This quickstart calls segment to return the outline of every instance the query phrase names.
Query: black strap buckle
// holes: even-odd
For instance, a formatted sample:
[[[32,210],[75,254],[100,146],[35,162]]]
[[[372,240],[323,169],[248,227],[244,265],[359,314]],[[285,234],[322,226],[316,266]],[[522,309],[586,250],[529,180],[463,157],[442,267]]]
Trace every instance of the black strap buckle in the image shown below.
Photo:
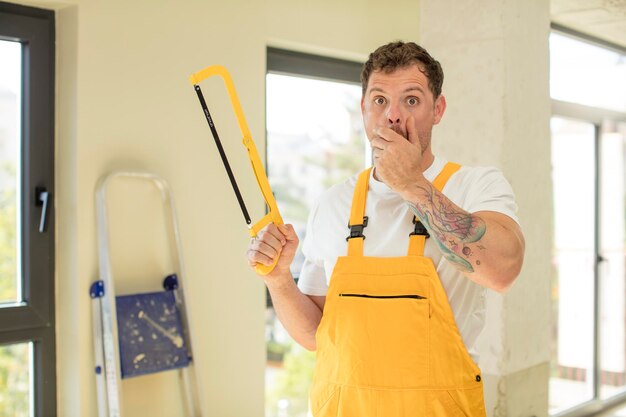
[[[415,225],[414,231],[410,234],[410,236],[415,235],[425,236],[425,238],[429,238],[430,236],[427,230],[420,220],[418,220],[414,215],[413,222]]]
[[[363,235],[363,231],[366,226],[367,226],[368,222],[368,217],[364,215],[363,219],[363,223],[361,224],[352,225],[348,224],[348,226],[350,229],[350,235],[346,238],[346,242],[347,241],[352,238],[361,238],[365,239],[365,236]]]

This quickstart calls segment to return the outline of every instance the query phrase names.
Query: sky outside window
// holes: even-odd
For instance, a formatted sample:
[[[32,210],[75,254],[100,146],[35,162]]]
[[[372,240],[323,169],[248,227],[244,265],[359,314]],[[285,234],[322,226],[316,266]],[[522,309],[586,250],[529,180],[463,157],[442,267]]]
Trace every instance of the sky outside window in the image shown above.
[[[626,55],[622,54],[565,36],[553,32],[550,36],[550,94],[553,99],[570,102],[622,112],[626,112]]]

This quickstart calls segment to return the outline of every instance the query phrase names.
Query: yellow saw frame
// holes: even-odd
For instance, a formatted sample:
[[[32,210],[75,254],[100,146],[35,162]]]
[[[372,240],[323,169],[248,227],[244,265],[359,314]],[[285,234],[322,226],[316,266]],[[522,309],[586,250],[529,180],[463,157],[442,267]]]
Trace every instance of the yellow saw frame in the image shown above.
[[[232,78],[224,66],[214,65],[192,74],[189,79],[197,94],[226,170],[249,228],[250,237],[256,237],[259,231],[270,223],[280,226],[284,223],[279,211],[263,166],[254,142],[251,136]],[[214,75],[220,76],[225,85],[243,137],[242,142],[246,148],[258,184],[268,209],[268,213],[253,225],[229,164],[213,121],[198,83]],[[279,258],[280,254],[275,259],[273,264],[269,266],[259,264],[254,268],[260,275],[266,275],[273,270]]]

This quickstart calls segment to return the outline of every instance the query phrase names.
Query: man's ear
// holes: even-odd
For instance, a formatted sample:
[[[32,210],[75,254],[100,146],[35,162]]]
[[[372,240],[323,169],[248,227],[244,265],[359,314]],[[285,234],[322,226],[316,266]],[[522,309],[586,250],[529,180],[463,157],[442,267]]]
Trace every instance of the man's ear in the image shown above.
[[[440,96],[436,99],[435,103],[434,114],[434,120],[433,124],[438,124],[442,118],[445,112],[446,106],[446,100],[444,95],[440,93]]]
[[[364,111],[364,96],[362,95],[360,103],[361,109],[362,115]]]

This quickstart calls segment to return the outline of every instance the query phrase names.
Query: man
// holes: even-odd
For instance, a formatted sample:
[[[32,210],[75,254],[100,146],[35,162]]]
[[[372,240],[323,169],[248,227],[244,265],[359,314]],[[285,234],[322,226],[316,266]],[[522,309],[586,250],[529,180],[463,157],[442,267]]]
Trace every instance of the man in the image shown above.
[[[432,155],[431,130],[442,118],[447,104],[441,92],[443,73],[439,63],[415,43],[394,42],[377,48],[365,63],[361,75],[363,90],[361,106],[366,133],[373,150],[374,167],[328,190],[311,211],[303,251],[305,260],[297,287],[288,269],[299,241],[291,225],[270,225],[249,245],[248,258],[251,267],[259,263],[268,265],[280,254],[275,270],[264,278],[278,316],[293,338],[305,347],[317,351],[317,361],[310,399],[311,412],[315,417],[346,416],[485,416],[483,393],[475,342],[484,325],[484,288],[503,291],[510,287],[521,270],[525,242],[515,216],[516,208],[511,187],[497,169],[461,167]]]

